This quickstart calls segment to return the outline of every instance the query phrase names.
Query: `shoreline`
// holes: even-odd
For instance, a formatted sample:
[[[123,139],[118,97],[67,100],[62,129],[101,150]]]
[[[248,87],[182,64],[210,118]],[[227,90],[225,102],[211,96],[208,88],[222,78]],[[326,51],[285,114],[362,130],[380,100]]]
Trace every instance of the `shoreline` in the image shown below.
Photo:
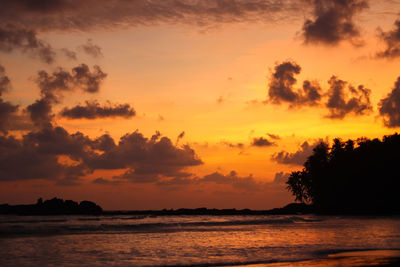
[[[286,266],[293,267],[316,267],[325,266],[329,267],[348,266],[400,266],[400,249],[396,250],[360,250],[348,251],[333,253],[328,254],[320,258],[305,260],[281,262],[269,263],[254,263],[244,264],[224,265],[220,266],[227,267],[282,267]]]

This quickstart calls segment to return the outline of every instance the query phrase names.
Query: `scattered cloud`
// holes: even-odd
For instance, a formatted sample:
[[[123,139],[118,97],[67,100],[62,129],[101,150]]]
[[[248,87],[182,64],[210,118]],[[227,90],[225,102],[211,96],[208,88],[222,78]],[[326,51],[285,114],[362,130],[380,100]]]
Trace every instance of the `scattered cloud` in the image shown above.
[[[85,92],[91,93],[95,93],[99,91],[99,87],[102,82],[108,75],[102,71],[100,67],[96,65],[93,67],[93,71],[90,71],[89,67],[83,63],[73,68],[70,73],[69,72],[61,68],[57,70],[50,74],[45,71],[39,71],[36,78],[36,82],[39,86],[41,95],[46,98],[58,101],[60,96],[56,94],[59,94],[64,91],[73,91],[77,89],[80,89]]]
[[[354,16],[368,8],[368,2],[365,0],[313,0],[314,12],[314,18],[306,20],[303,26],[303,37],[306,44],[315,43],[320,43],[328,45],[336,45],[343,40],[347,40],[356,45],[360,45],[360,41],[357,39],[360,35],[360,31],[354,21]]]
[[[41,98],[37,100],[26,108],[26,110],[29,114],[33,122],[37,125],[41,125],[50,123],[53,117],[52,110],[52,105],[60,102],[63,94],[63,92],[72,91],[79,89],[88,93],[97,93],[103,80],[106,78],[107,74],[102,71],[100,67],[95,65],[92,72],[86,64],[80,64],[69,72],[61,68],[50,74],[45,71],[39,71],[39,72],[35,80],[40,90]]]
[[[366,88],[362,85],[355,87],[345,81],[339,79],[333,75],[328,82],[330,86],[326,93],[323,92],[318,82],[306,80],[303,83],[302,89],[295,89],[294,86],[297,82],[295,75],[300,74],[301,68],[296,62],[287,61],[280,64],[276,65],[269,84],[269,103],[276,104],[288,103],[290,108],[304,106],[319,106],[323,99],[327,98],[325,105],[329,112],[326,117],[333,119],[341,119],[351,114],[356,116],[367,115],[372,112],[372,107],[370,99],[371,90]]]
[[[242,143],[235,143],[224,141],[220,142],[224,145],[225,145],[231,148],[235,148],[244,149],[245,145]]]
[[[370,100],[370,96],[371,90],[366,88],[362,85],[357,86],[359,87],[354,87],[346,82],[337,78],[336,76],[332,76],[328,83],[330,84],[330,88],[328,92],[328,100],[326,106],[329,111],[328,117],[334,119],[343,119],[347,114],[362,115],[369,114],[372,110],[372,106]],[[347,93],[346,90],[346,84],[347,86]]]
[[[78,105],[74,107],[70,108],[64,108],[60,113],[61,116],[70,119],[89,119],[91,120],[101,118],[112,118],[117,117],[130,118],[136,115],[135,110],[128,104],[112,104],[108,102],[107,104],[102,106],[96,101],[86,101],[84,105]]]
[[[92,39],[88,39],[86,43],[80,47],[85,53],[95,58],[98,58],[103,57],[102,50],[101,52],[101,47],[93,43]]]
[[[318,105],[321,98],[320,92],[321,88],[317,82],[312,82],[307,80],[303,82],[303,86],[302,89],[295,89],[294,86],[297,82],[296,75],[300,74],[302,68],[297,63],[290,61],[286,61],[276,65],[270,79],[268,95],[269,95],[269,101],[273,104],[289,103],[291,107],[299,106],[303,105],[314,106]]]

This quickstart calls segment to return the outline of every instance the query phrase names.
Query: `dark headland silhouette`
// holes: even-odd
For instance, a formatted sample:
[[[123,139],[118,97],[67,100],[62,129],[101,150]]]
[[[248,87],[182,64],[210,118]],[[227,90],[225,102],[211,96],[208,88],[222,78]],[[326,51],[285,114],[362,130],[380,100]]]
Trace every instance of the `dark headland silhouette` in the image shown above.
[[[384,136],[382,140],[374,139],[360,138],[354,141],[350,140],[343,142],[339,139],[334,139],[332,147],[322,142],[314,148],[313,153],[304,164],[304,168],[300,171],[292,172],[287,182],[288,188],[296,198],[296,200],[310,205],[315,213],[336,214],[400,214],[400,134]]]
[[[26,205],[12,205],[4,204],[0,205],[0,214],[43,215],[66,215],[70,214],[101,215],[127,214],[144,215],[149,214],[158,216],[181,215],[259,215],[308,214],[312,213],[319,214],[343,214],[354,215],[367,214],[400,215],[400,135],[396,133],[395,135],[384,136],[382,140],[376,139],[371,140],[364,138],[343,142],[339,139],[334,139],[333,146],[329,147],[327,143],[322,142],[314,148],[313,153],[306,161],[302,170],[292,172],[287,181],[287,188],[295,197],[296,203],[292,203],[282,208],[277,208],[269,210],[231,209],[209,209],[205,208],[191,209],[178,209],[123,211],[105,211],[99,206],[93,202],[89,201],[76,202],[71,200],[64,200],[57,198],[44,201],[40,198],[36,204]]]

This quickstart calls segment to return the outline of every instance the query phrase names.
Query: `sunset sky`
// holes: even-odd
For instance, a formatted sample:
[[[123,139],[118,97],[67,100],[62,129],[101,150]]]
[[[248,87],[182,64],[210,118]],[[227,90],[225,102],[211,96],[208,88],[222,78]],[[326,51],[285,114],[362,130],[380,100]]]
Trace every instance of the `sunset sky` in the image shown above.
[[[395,133],[400,125],[400,50],[400,1],[333,0],[178,0],[0,0],[0,203],[34,203],[38,197],[94,201],[105,209],[236,208],[266,209],[283,206],[295,200],[286,189],[285,181],[290,171],[299,170],[317,142],[363,137],[376,138]]]

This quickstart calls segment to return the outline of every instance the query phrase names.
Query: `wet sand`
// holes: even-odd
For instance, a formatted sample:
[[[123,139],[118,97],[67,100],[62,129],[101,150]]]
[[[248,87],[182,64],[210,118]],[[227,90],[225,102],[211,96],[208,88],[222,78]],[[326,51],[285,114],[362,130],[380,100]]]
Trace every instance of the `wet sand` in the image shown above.
[[[243,265],[249,267],[281,267],[285,266],[296,267],[320,267],[325,266],[329,267],[360,266],[400,266],[400,250],[370,250],[366,251],[354,251],[331,254],[324,258],[309,260],[293,262],[269,263],[257,264]]]

